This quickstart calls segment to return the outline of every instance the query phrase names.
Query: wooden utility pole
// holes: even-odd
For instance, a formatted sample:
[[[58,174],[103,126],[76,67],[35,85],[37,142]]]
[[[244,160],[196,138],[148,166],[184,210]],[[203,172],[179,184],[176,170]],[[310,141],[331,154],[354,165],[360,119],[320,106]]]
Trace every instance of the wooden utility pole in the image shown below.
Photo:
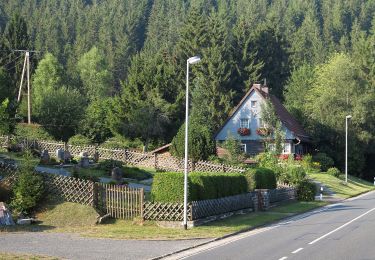
[[[25,52],[25,56],[23,68],[22,73],[20,86],[18,96],[18,102],[20,102],[24,76],[25,74],[25,70],[26,68],[27,80],[27,98],[28,106],[27,104],[28,110],[28,124],[31,124],[31,96],[30,77],[30,53],[32,52],[36,52],[38,51],[22,50],[14,50],[12,51],[19,52]]]

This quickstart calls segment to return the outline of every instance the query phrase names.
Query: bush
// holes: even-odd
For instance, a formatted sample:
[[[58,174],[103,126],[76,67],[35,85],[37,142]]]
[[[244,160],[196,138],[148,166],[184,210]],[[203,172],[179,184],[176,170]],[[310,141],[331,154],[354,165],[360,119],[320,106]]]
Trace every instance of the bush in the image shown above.
[[[80,134],[78,134],[71,137],[68,142],[70,145],[83,146],[91,145],[91,143],[90,139]]]
[[[192,121],[189,126],[189,133],[188,148],[189,158],[195,161],[203,160],[207,160],[210,155],[216,154],[216,146],[209,129],[205,126]],[[185,143],[185,123],[180,128],[176,136],[173,138],[170,149],[172,155],[177,156],[175,157],[183,158],[185,150]]]
[[[133,179],[139,180],[138,181],[147,179],[152,178],[152,174],[142,169],[140,169],[136,167],[126,167],[124,170],[124,178],[128,178]]]
[[[297,185],[302,182],[305,178],[306,177],[306,173],[303,167],[295,165],[291,165],[286,168],[285,172],[281,175],[279,180],[284,183],[290,184],[293,185]]]
[[[42,176],[35,173],[31,171],[22,171],[19,175],[15,184],[13,192],[14,192],[14,196],[10,205],[18,213],[29,213],[35,207],[42,197],[44,192],[44,184]]]
[[[256,189],[274,189],[277,187],[277,183],[276,178],[274,171],[271,170],[266,168],[256,168],[248,170],[244,175],[246,177],[248,189],[250,191]]]
[[[331,175],[338,178],[339,177],[341,173],[340,170],[335,167],[332,167],[327,170],[327,174]]]
[[[99,161],[98,166],[97,164],[97,169],[102,170],[104,170],[108,175],[112,175],[111,174],[112,169],[116,167],[121,168],[123,168],[123,163],[119,161],[110,159],[112,160],[105,160]]]
[[[314,169],[313,164],[312,156],[309,154],[307,154],[303,156],[302,159],[300,163],[303,168],[305,171],[306,172],[310,172]]]
[[[25,138],[31,140],[54,140],[54,138],[42,127],[40,125],[32,124],[31,125],[27,124],[20,123],[16,125],[15,131],[15,135],[20,138]]]
[[[315,200],[316,186],[315,184],[307,180],[304,180],[298,184],[297,189],[297,199],[300,201],[313,201]]]
[[[8,203],[9,202],[11,197],[12,197],[12,191],[11,187],[8,186],[3,183],[0,183],[0,202],[4,202]]]
[[[75,171],[74,170],[71,176],[72,176],[72,177],[84,180],[86,180],[94,182],[99,182],[100,180],[99,178],[88,173],[84,173]]]
[[[324,173],[326,171],[331,167],[333,167],[334,163],[333,159],[326,154],[324,153],[317,153],[313,158],[314,162],[319,162],[320,164],[321,169]]]
[[[106,141],[102,144],[100,146],[104,148],[111,149],[129,149],[127,148],[142,149],[143,147],[143,143],[139,139],[131,140],[118,135],[116,136],[111,138]]]
[[[240,194],[248,191],[245,177],[243,174],[213,173],[200,173],[194,172],[189,174],[188,178],[189,186],[189,195],[188,197],[189,201],[195,201],[200,200],[213,199]],[[154,176],[154,178],[151,192],[152,200],[159,202],[183,202],[184,186],[184,173],[167,172],[165,173],[159,173]]]

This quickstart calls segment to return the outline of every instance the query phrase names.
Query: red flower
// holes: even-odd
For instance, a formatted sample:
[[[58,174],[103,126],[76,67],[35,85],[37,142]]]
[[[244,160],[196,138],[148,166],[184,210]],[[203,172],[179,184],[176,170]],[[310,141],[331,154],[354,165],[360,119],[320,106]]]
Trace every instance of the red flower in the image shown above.
[[[256,132],[259,136],[266,136],[271,134],[271,130],[267,128],[261,127],[257,129]]]
[[[238,128],[237,133],[238,131],[238,134],[242,136],[246,136],[250,135],[251,132],[249,128]]]

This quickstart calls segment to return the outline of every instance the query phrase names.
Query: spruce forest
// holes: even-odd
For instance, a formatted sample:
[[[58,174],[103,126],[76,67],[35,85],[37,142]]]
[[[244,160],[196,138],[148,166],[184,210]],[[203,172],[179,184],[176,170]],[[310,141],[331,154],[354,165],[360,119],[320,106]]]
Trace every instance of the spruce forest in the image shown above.
[[[67,141],[73,136],[83,136],[92,143],[102,143],[107,140],[120,139],[132,147],[143,147],[147,150],[169,143],[183,125],[185,117],[185,83],[187,58],[197,55],[202,56],[202,62],[191,67],[191,123],[199,128],[201,133],[212,137],[227,117],[229,112],[239,101],[254,82],[266,82],[272,93],[281,99],[289,111],[299,120],[314,139],[314,146],[332,157],[340,168],[344,168],[345,134],[345,116],[351,114],[349,133],[349,171],[370,180],[375,174],[375,0],[106,0],[1,0],[0,8],[0,133],[7,134],[14,132],[16,123],[27,121],[27,100],[25,87],[20,104],[17,99],[25,54],[14,50],[34,50],[31,55],[32,121],[42,127],[53,139]]]

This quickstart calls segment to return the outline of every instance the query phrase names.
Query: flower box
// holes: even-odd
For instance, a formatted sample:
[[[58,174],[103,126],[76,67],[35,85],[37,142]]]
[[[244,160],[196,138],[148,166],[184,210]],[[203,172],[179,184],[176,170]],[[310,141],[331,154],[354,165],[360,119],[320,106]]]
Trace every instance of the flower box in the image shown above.
[[[249,128],[238,128],[237,132],[238,132],[239,135],[243,136],[247,136],[251,134],[251,132]]]

